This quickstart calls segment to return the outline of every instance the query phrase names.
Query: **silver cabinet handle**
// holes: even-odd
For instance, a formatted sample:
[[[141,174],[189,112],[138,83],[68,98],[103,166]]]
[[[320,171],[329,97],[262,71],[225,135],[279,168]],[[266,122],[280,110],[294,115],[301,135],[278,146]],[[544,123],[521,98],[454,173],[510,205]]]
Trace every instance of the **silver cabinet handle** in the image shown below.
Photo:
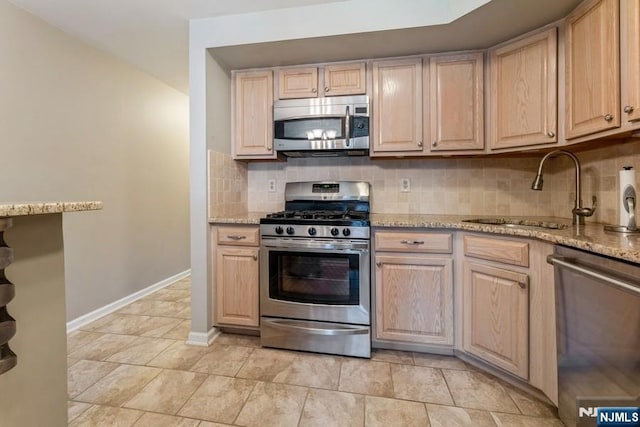
[[[329,92],[330,90],[330,88],[329,87],[325,87],[325,92]]]
[[[555,137],[555,132],[552,131],[548,131],[547,134],[548,137],[551,138]]]
[[[423,147],[423,142],[421,141],[419,141],[417,145],[419,146],[417,147]]]
[[[272,146],[267,146],[267,150],[270,151],[272,150]]]
[[[432,144],[433,147],[437,147],[438,143],[437,141],[434,141]]]
[[[228,235],[227,238],[233,240],[237,241],[241,240],[246,239],[246,236],[238,235]]]
[[[632,113],[634,111],[634,107],[629,105],[625,106],[623,111],[628,114]]]
[[[598,270],[591,267],[588,268],[574,263],[574,259],[566,257],[553,255],[549,255],[547,258],[547,262],[556,266],[565,268],[593,279],[598,280],[616,288],[633,293],[640,296],[640,283],[631,283],[611,276],[607,273]]]
[[[613,120],[614,116],[610,114],[608,114],[604,116],[604,119],[608,122]]]
[[[400,242],[401,244],[414,245],[420,245],[424,244],[424,241],[419,241],[411,240],[413,241],[405,240],[401,240]]]
[[[317,92],[317,88],[312,88],[312,93],[316,93]]]

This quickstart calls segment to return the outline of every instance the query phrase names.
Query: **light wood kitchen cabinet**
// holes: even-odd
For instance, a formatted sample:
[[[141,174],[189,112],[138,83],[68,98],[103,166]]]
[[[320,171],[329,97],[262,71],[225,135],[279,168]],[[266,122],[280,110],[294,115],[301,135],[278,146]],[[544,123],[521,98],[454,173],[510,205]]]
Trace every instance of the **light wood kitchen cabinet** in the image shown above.
[[[453,345],[452,262],[451,258],[442,258],[427,256],[399,255],[377,255],[375,259],[376,265],[376,339],[402,341],[411,343]]]
[[[490,113],[489,139],[491,149],[501,149],[554,143],[558,141],[557,128],[557,28],[553,27],[542,32],[504,44],[489,51],[490,85],[489,97]]]
[[[323,70],[324,82],[324,96],[330,96],[351,95],[366,94],[366,67],[364,62],[357,63],[337,64],[326,65]]]
[[[422,90],[422,58],[411,58],[399,60],[376,61],[372,62],[373,95],[373,111],[372,141],[370,149],[371,156],[390,155],[396,154],[409,156],[414,155],[423,155],[424,151],[423,143]]]
[[[640,125],[640,0],[621,0],[621,57],[622,97],[621,101],[623,122],[623,126],[628,125]]]
[[[395,344],[453,346],[453,280],[452,233],[423,232],[384,231],[375,233],[375,340]]]
[[[579,5],[565,20],[565,94],[566,98],[565,133],[567,139],[574,138],[620,127],[621,121],[620,90],[619,12],[619,0],[588,0]]]
[[[521,378],[528,379],[529,367],[529,298],[528,293],[529,281],[528,274],[465,260],[463,266],[464,273],[463,282],[463,317],[464,327],[463,346],[464,350]]]
[[[424,96],[425,108],[431,118],[424,123],[430,123],[429,132],[424,139],[430,142],[430,151],[471,150],[480,150],[484,148],[484,87],[483,82],[484,56],[482,52],[455,55],[437,56],[430,57],[428,71],[430,77],[425,75],[425,82],[429,81],[430,91]]]
[[[259,247],[258,227],[219,226],[212,228],[213,264],[215,270],[213,274],[214,282],[214,325],[218,326],[245,327],[256,329],[259,325]]]
[[[318,71],[317,67],[299,67],[297,68],[292,68],[280,69],[278,72],[278,91],[279,99],[300,98],[312,98],[318,96]]]
[[[234,72],[232,78],[233,92],[232,105],[232,153],[234,159],[265,159],[276,158],[276,153],[273,149],[273,73],[270,69],[261,71]]]
[[[320,96],[336,96],[366,94],[366,66],[364,62],[356,62],[352,63],[344,63],[330,64],[320,67],[305,67],[285,68],[278,70],[278,99],[299,98],[312,98]],[[322,79],[318,80],[321,75]]]

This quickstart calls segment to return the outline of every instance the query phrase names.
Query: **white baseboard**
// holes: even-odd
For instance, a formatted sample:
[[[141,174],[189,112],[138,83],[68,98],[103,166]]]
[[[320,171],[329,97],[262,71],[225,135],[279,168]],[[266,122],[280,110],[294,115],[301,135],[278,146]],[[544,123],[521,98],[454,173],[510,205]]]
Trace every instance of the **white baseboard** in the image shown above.
[[[98,309],[67,322],[67,333],[71,333],[79,328],[96,320],[121,308],[160,289],[168,286],[190,275],[191,270],[189,269],[154,284]]]
[[[207,333],[194,332],[190,332],[186,344],[190,345],[207,347],[214,341],[221,332],[213,326]]]

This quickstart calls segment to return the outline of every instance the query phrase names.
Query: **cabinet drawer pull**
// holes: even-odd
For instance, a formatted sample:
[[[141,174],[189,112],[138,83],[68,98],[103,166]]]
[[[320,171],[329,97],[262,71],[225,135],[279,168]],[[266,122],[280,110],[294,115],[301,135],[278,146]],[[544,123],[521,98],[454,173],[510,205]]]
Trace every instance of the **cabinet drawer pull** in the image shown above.
[[[381,265],[381,262],[377,262],[375,263],[377,267],[381,267],[382,263]]]
[[[528,277],[522,280],[518,281],[518,285],[523,289],[526,289],[528,285]]]
[[[316,88],[312,88],[312,93],[316,93],[317,91],[317,89]]]
[[[608,122],[613,120],[614,116],[612,114],[608,114],[604,116],[604,119]]]
[[[325,92],[329,92],[330,90],[330,88],[329,87],[325,87]]]
[[[420,241],[410,240],[412,241],[406,240],[401,240],[400,243],[410,245],[420,245],[424,244],[424,241]]]
[[[421,141],[418,142],[418,147],[423,147],[423,142]]]
[[[628,114],[632,113],[634,111],[634,107],[629,105],[625,106],[623,111]]]
[[[246,239],[246,236],[238,235],[228,235],[227,238],[237,241],[241,240]]]
[[[437,147],[438,146],[438,142],[436,141],[435,140],[432,144],[433,147]]]
[[[555,132],[552,131],[548,131],[547,134],[548,137],[551,138],[555,137]]]
[[[258,260],[258,256],[257,255],[253,255],[253,259],[257,261]]]

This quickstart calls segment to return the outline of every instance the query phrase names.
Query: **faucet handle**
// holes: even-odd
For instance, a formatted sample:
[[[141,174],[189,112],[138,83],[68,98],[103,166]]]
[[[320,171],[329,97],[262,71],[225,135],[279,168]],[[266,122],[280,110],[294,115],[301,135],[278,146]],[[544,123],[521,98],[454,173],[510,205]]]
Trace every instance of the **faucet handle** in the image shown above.
[[[597,199],[595,195],[593,195],[592,198],[592,202],[593,204],[591,208],[574,208],[572,211],[573,214],[584,217],[588,217],[592,216],[595,212],[597,208]]]

